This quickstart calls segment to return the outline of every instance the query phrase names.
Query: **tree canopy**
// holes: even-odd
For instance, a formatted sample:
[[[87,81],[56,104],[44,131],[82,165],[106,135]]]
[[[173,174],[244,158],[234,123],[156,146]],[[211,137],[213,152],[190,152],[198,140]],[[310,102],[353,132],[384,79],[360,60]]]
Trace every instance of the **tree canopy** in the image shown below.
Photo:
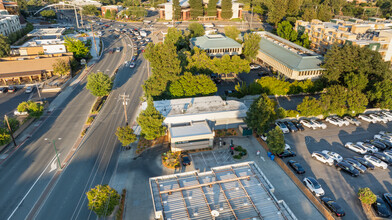
[[[1,34],[0,35],[0,57],[4,57],[9,56],[10,50],[10,45],[8,39],[8,38]]]
[[[177,98],[184,97],[189,97],[209,95],[213,94],[217,92],[217,88],[214,82],[206,75],[197,75],[193,76],[190,72],[185,72],[183,76],[182,76],[176,81],[170,84],[169,91],[171,95],[172,96]]]
[[[39,103],[31,101],[26,101],[28,102],[23,102],[18,105],[17,110],[20,112],[28,112],[31,117],[39,118],[43,113],[44,107]]]
[[[359,189],[357,194],[360,201],[364,204],[369,206],[377,201],[377,196],[367,187],[365,188],[361,188]]]
[[[173,10],[174,20],[180,20],[181,18],[181,8],[179,0],[173,0]]]
[[[100,13],[96,6],[94,5],[87,5],[83,6],[83,14],[96,16],[100,14]]]
[[[277,28],[277,32],[278,36],[279,36],[285,39],[293,42],[293,41],[297,40],[298,34],[293,28],[293,26],[289,23],[291,22],[286,21],[282,21],[282,22],[278,24]]]
[[[269,148],[271,152],[275,154],[279,154],[283,152],[284,150],[285,143],[283,133],[281,129],[277,126],[274,129],[270,130],[267,134],[267,143]]]
[[[221,17],[224,19],[231,19],[233,15],[232,6],[232,0],[221,0]]]
[[[40,12],[40,15],[43,17],[50,19],[51,18],[55,18],[56,16],[56,12],[55,14],[54,10],[44,10]]]
[[[137,123],[140,125],[141,129],[141,134],[145,136],[143,137],[148,140],[152,140],[162,136],[165,135],[166,129],[165,125],[163,127],[163,122],[165,118],[162,115],[154,106],[153,99],[150,97],[148,97],[147,102],[147,108],[140,113],[137,119]]]
[[[107,185],[97,185],[97,186],[86,193],[86,194],[88,201],[88,206],[89,210],[91,210],[95,212],[98,217],[102,217],[111,215],[115,207],[119,204],[120,196],[116,190]]]
[[[122,146],[127,146],[132,143],[136,141],[137,139],[136,135],[134,134],[134,130],[128,126],[123,126],[125,127],[118,127],[116,133],[115,133],[118,139],[122,144]]]
[[[207,12],[207,16],[217,16],[217,7],[216,9],[218,1],[219,0],[209,0],[208,3]]]
[[[203,16],[203,2],[199,0],[189,0],[190,8],[190,14],[193,19],[197,19],[198,16]]]
[[[269,99],[267,95],[263,93],[258,99],[254,101],[248,110],[248,111],[244,120],[245,122],[248,126],[256,131],[256,133],[260,135],[266,132],[269,128],[271,123],[273,123],[277,118],[276,112],[275,111],[276,107],[276,103],[273,100]]]
[[[89,75],[88,75],[86,88],[89,90],[92,95],[99,97],[108,96],[112,88],[112,81],[109,76],[101,72],[96,72],[98,73],[92,73]]]
[[[206,33],[205,32],[203,25],[199,23],[190,23],[188,27],[188,29],[189,29],[191,33],[191,37],[197,37],[202,36]]]
[[[244,44],[243,53],[248,60],[254,60],[256,57],[260,48],[260,44],[259,44],[261,39],[260,35],[259,35],[255,33],[246,33],[244,36]]]
[[[225,26],[224,29],[225,35],[230,38],[234,40],[236,40],[238,37],[240,33],[240,32],[237,28],[236,26]]]
[[[56,75],[61,75],[61,76],[69,74],[71,69],[70,67],[70,63],[66,61],[63,59],[58,59],[53,65],[53,73]]]
[[[82,41],[75,38],[67,37],[65,37],[65,46],[66,46],[68,51],[71,52],[73,52],[74,57],[77,59],[87,58],[89,55],[89,49]]]
[[[223,58],[218,58],[216,57],[212,60],[214,65],[214,72],[218,74],[230,74],[230,73],[234,74],[238,74],[243,72],[248,73],[250,72],[250,64],[248,60],[242,59],[239,56],[235,55],[231,57],[227,54],[222,57]]]

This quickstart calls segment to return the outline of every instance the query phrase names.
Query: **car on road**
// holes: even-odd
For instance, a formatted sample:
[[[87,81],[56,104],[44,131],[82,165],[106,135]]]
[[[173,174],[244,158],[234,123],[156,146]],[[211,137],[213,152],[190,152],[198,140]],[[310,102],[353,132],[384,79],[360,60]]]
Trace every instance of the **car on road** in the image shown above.
[[[314,130],[318,127],[312,122],[308,120],[304,119],[303,119],[299,121],[301,122],[300,123],[306,127],[311,128]]]
[[[184,153],[181,157],[182,165],[185,166],[191,165],[191,161],[189,155],[185,154]]]
[[[133,62],[131,62],[130,67],[130,68],[134,68],[135,67],[135,63]]]
[[[317,196],[323,196],[325,193],[323,189],[316,179],[315,179],[312,177],[305,177],[303,180],[303,182],[308,189],[314,194]]]
[[[385,218],[389,218],[391,215],[389,210],[384,201],[378,196],[377,197],[376,202],[372,204],[372,207],[377,215],[377,216]]]
[[[374,165],[367,160],[361,157],[354,156],[353,159],[354,159],[360,163],[364,166],[369,169],[374,170],[375,166],[374,168]]]
[[[298,129],[294,124],[294,123],[290,121],[285,121],[287,122],[284,122],[287,127],[289,128],[290,132],[297,132],[298,130]]]
[[[298,174],[304,174],[305,172],[305,171],[300,163],[299,163],[294,160],[290,160],[286,163]]]
[[[13,93],[17,91],[17,88],[13,86],[9,86],[8,88],[8,92],[11,93]]]
[[[352,166],[352,165],[345,161],[343,161],[336,164],[336,170],[337,168],[340,172],[342,170],[348,173],[352,176],[355,177],[359,176],[359,171]]]
[[[346,116],[342,119],[344,119],[350,123],[356,126],[360,126],[361,124],[361,122],[355,118],[348,116]]]
[[[7,93],[8,92],[8,88],[7,87],[3,87],[1,88],[0,89],[0,93]]]
[[[316,152],[313,152],[311,156],[312,156],[312,158],[317,160],[325,164],[329,164],[327,165],[332,166],[334,164],[334,160],[326,154],[323,153],[319,151],[314,151]]]
[[[322,197],[321,199],[323,204],[332,212],[338,217],[342,217],[345,216],[345,212],[335,201],[330,198],[326,197]]]
[[[387,169],[388,167],[388,165],[387,164],[376,157],[369,155],[365,155],[364,158],[365,159],[371,163],[376,167],[384,169]]]
[[[369,115],[360,114],[358,117],[358,118],[370,123],[375,123],[378,122],[374,119],[368,116]]]
[[[325,120],[325,121],[337,126],[342,127],[343,125],[343,123],[339,121],[335,118],[333,117],[327,117]]]
[[[384,199],[389,206],[391,209],[392,207],[392,194],[390,193],[384,193],[383,196]]]
[[[343,161],[351,165],[360,172],[362,173],[366,173],[364,172],[368,169],[366,167],[356,160],[355,160],[351,158],[345,158]]]
[[[376,153],[371,154],[384,162],[389,165],[392,165],[392,159],[387,155],[383,153],[379,152],[374,152]]]
[[[368,116],[373,119],[377,122],[381,122],[386,123],[388,122],[388,120],[379,116],[376,114],[369,114]]]
[[[367,153],[367,149],[364,148],[364,147],[354,144],[351,142],[347,142],[344,146],[349,149],[357,153],[363,154]]]
[[[375,146],[368,143],[361,142],[357,142],[356,144],[363,147],[370,153],[378,152],[378,148],[375,147]]]
[[[287,126],[282,122],[279,121],[275,123],[282,131],[284,133],[289,133],[290,132]]]
[[[29,86],[27,88],[26,86],[25,93],[28,94],[33,92],[33,88],[35,87]]]
[[[257,64],[254,64],[250,65],[250,67],[251,70],[256,70],[261,68],[261,66]]]
[[[301,123],[297,122],[299,121],[293,120],[292,123],[296,126],[299,131],[304,131],[305,130]]]
[[[314,125],[315,123],[315,126],[319,128],[326,129],[327,127],[327,125],[321,121],[319,120],[311,119],[311,123],[312,121]]]
[[[324,150],[321,152],[327,155],[335,161],[337,162],[341,162],[343,159],[344,158],[340,155],[338,153],[326,150]]]
[[[372,140],[367,140],[363,142],[371,144],[379,149],[379,151],[384,150],[388,147],[382,142],[378,140],[374,140],[376,139]]]
[[[296,156],[296,153],[290,150],[284,150],[282,153],[278,154],[278,157],[283,158],[288,157],[292,157]]]

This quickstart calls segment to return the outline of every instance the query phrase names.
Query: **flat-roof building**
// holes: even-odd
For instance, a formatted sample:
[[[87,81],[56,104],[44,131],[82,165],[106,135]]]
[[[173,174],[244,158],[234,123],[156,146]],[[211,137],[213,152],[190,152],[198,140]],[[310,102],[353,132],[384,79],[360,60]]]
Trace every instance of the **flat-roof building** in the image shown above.
[[[271,33],[263,31],[261,32],[255,32],[261,36],[260,44],[259,42],[260,48],[257,55],[257,60],[261,63],[267,64],[269,66],[275,71],[282,73],[285,77],[296,80],[302,80],[316,78],[320,76],[323,72],[323,68],[320,66],[323,60],[322,56],[316,53],[298,45]]]
[[[65,53],[67,52],[66,48],[64,44],[64,40],[60,39],[40,39],[34,38],[24,43],[23,45],[19,46],[11,46],[11,53],[12,55],[21,56],[33,55],[46,54],[52,54]]]
[[[196,47],[206,51],[206,53],[210,56],[222,56],[227,54],[230,55],[238,55],[242,54],[242,45],[240,44],[236,41],[221,34],[215,34],[211,35],[206,35],[190,39],[190,46],[191,48]]]
[[[151,178],[149,180],[155,215],[155,219],[167,220],[188,219],[198,219],[202,220],[213,219],[220,219],[285,220],[295,220],[297,219],[285,202],[277,199],[274,195],[274,188],[259,168],[254,162],[245,162],[241,163],[211,168],[210,172],[199,172],[195,171],[157,177]]]
[[[40,37],[40,38],[45,37],[51,37],[60,38],[65,31],[67,29],[63,28],[44,28],[40,29],[35,29],[28,33],[27,36]]]
[[[0,10],[0,34],[4,35],[5,36],[9,36],[10,34],[15,32],[21,30],[21,26],[20,22],[19,17],[18,15],[10,15],[7,10]]]

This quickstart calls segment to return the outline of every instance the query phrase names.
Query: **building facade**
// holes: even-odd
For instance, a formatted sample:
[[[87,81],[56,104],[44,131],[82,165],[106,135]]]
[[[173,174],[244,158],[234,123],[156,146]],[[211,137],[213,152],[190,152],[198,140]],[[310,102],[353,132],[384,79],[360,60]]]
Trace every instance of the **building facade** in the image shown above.
[[[207,121],[202,121],[200,122],[193,122],[185,124],[178,125],[174,125],[170,127],[168,133],[171,146],[171,150],[174,152],[179,151],[186,151],[200,149],[210,148],[213,146],[213,142],[215,134],[211,129]]]
[[[317,78],[323,73],[323,68],[320,66],[323,60],[323,56],[316,54],[316,53],[268,32],[263,31],[261,32],[255,32],[261,36],[260,44],[259,42],[260,48],[257,55],[257,61],[270,67],[273,71],[277,71],[282,74],[286,77],[290,79],[299,80],[303,80]]]
[[[13,33],[22,29],[18,15],[12,15],[8,14],[8,11],[4,10],[0,10],[0,34],[5,35],[3,36],[8,36],[12,33]]]
[[[308,34],[311,42],[311,49],[318,53],[325,54],[331,47],[334,43],[341,45],[349,44],[364,47],[368,47],[372,50],[379,52],[384,60],[385,61],[392,61],[392,21],[384,18],[371,18],[365,21],[361,19],[352,18],[346,21],[338,19],[333,19],[329,22],[325,22],[315,19],[309,22],[298,20],[296,22],[295,29],[299,32],[304,32]]]
[[[215,34],[213,35],[206,35],[190,39],[190,46],[191,48],[196,47],[206,51],[206,53],[210,56],[223,56],[227,54],[230,55],[238,55],[242,54],[242,45],[240,44],[236,41],[223,35],[219,34]]]

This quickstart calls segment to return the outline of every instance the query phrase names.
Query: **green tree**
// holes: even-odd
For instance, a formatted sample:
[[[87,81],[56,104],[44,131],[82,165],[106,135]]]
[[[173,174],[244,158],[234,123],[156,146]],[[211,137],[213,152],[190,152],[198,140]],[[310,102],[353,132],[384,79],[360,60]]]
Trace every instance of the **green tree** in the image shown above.
[[[307,21],[312,21],[310,20],[315,19],[317,18],[317,14],[315,9],[312,5],[311,7],[306,7],[303,12],[302,16],[302,20]]]
[[[28,104],[27,102],[23,102],[19,104],[17,108],[17,111],[20,112],[27,112],[28,110],[29,105]]]
[[[320,101],[313,97],[306,96],[302,102],[302,103],[297,106],[297,111],[299,111],[302,116],[317,116],[323,113],[323,108],[322,110]]]
[[[236,26],[225,26],[224,29],[225,35],[230,38],[234,40],[236,40],[237,39],[239,34],[240,34],[240,32],[237,28]]]
[[[217,6],[218,0],[210,0],[208,1],[207,14],[209,16],[217,16]]]
[[[1,34],[0,35],[0,57],[4,57],[9,56],[10,50],[10,45],[8,39],[8,38]]]
[[[203,16],[203,6],[202,1],[198,0],[189,0],[190,8],[190,14],[193,19],[197,19],[199,16]]]
[[[109,9],[107,9],[104,16],[106,19],[112,19],[113,18],[112,11]]]
[[[202,36],[206,33],[205,32],[203,25],[199,23],[190,23],[188,27],[188,29],[189,29],[191,33],[191,37],[197,37]]]
[[[266,94],[262,94],[258,99],[254,101],[248,110],[248,111],[244,120],[247,125],[254,130],[260,135],[266,132],[269,128],[270,124],[274,122],[277,118],[275,111],[276,104],[273,100],[269,99],[267,95]]]
[[[0,145],[3,145],[9,143],[11,141],[11,137],[7,130],[4,128],[0,127]]]
[[[277,32],[278,36],[279,36],[285,39],[293,42],[296,40],[297,40],[298,35],[296,31],[294,30],[292,25],[287,21],[282,21],[282,22],[278,24],[277,28]]]
[[[378,82],[374,85],[372,90],[368,91],[368,94],[369,100],[373,102],[374,106],[384,109],[392,109],[392,100],[391,96],[392,92],[392,82],[387,80],[379,82]]]
[[[118,127],[116,133],[115,133],[118,139],[122,144],[122,146],[127,146],[132,143],[136,141],[137,139],[136,135],[134,134],[134,130],[128,126],[123,126],[125,127]]]
[[[173,10],[174,20],[180,20],[181,18],[181,8],[179,0],[173,0]]]
[[[73,56],[77,59],[87,58],[89,55],[89,48],[81,41],[75,38],[67,37],[65,37],[65,46],[66,46],[68,51],[71,52],[73,52]]]
[[[34,102],[30,101],[28,101],[28,110],[27,110],[30,116],[37,118],[38,118],[43,114],[44,106],[39,103]]]
[[[45,11],[41,11],[40,14],[41,16],[46,18],[48,19],[55,18],[56,16],[55,12],[52,10],[43,10]]]
[[[166,34],[164,43],[167,44],[172,44],[176,46],[177,50],[181,50],[183,48],[187,48],[188,46],[188,44],[184,38],[183,34],[182,34],[181,30],[178,29],[173,27],[169,27]]]
[[[310,48],[310,46],[311,40],[310,42],[309,37],[307,33],[303,33],[300,37],[301,45],[302,46],[308,49]]]
[[[227,54],[222,57],[223,58],[219,58],[215,57],[212,61],[214,66],[213,72],[217,73],[218,74],[230,74],[230,73],[234,74],[238,74],[243,72],[248,73],[249,73],[250,69],[250,64],[248,60],[242,59],[239,56],[235,55],[231,57]]]
[[[332,17],[331,7],[326,4],[322,3],[324,4],[320,4],[317,9],[317,18],[322,21],[327,22],[329,22]]]
[[[346,113],[347,109],[346,101],[347,99],[347,90],[348,89],[343,86],[339,85],[334,85],[327,88],[327,93],[321,95],[320,99],[324,112],[325,115],[334,114],[338,114],[336,115],[342,116]]]
[[[14,132],[18,129],[20,124],[18,120],[16,118],[10,117],[8,118],[8,122],[10,126],[12,131]],[[5,120],[4,123],[3,122],[5,128],[8,128],[7,122]]]
[[[91,15],[95,16],[99,15],[99,12],[96,6],[94,5],[87,5],[83,6],[83,14],[87,15]]]
[[[99,97],[108,96],[112,88],[112,81],[109,76],[101,72],[96,72],[98,73],[93,73],[89,75],[88,75],[86,88],[89,90],[92,95]]]
[[[268,22],[275,25],[275,26],[282,20],[286,13],[287,9],[287,1],[285,0],[274,0],[273,3],[268,6],[268,17],[267,22]]]
[[[362,113],[365,111],[368,104],[368,100],[367,96],[358,89],[354,88],[350,89],[349,88],[346,98],[347,109],[346,113],[354,116],[358,114],[358,113]]]
[[[377,198],[377,196],[367,187],[365,188],[360,188],[357,193],[358,197],[363,204],[369,206],[376,202]]]
[[[115,207],[119,204],[120,196],[116,190],[107,185],[97,185],[97,186],[86,193],[88,201],[88,206],[89,210],[91,210],[95,212],[98,217],[102,217],[111,215]]]
[[[186,69],[192,73],[195,74],[209,74],[213,73],[214,69],[214,65],[211,58],[209,57],[205,51],[198,48],[199,47],[194,47],[192,51],[194,53],[187,52],[186,54],[187,64]]]
[[[287,11],[285,12],[289,15],[295,16],[298,15],[299,9],[300,11],[301,4],[301,0],[288,0],[287,7]]]
[[[63,59],[58,59],[53,65],[53,73],[56,75],[61,75],[61,76],[69,74],[71,69],[70,67],[70,63],[66,61]]]
[[[140,113],[137,119],[137,123],[140,125],[141,129],[141,134],[144,135],[145,139],[150,140],[152,140],[162,136],[165,135],[166,129],[166,127],[162,125],[165,118],[162,115],[154,106],[154,105],[153,101],[151,97],[148,97],[147,102],[147,108]]]
[[[285,143],[283,133],[281,129],[277,126],[274,129],[270,130],[267,134],[267,143],[269,148],[271,152],[275,154],[279,154],[283,152],[284,150]]]
[[[176,81],[171,83],[169,89],[170,95],[176,98],[183,97],[190,97],[208,95],[212,94],[217,92],[217,88],[214,82],[206,75],[198,75],[194,76],[190,73],[189,72],[185,72],[183,76],[182,76]]]
[[[363,91],[367,86],[369,80],[368,79],[366,75],[362,73],[359,73],[357,74],[353,72],[349,72],[351,73],[347,73],[344,77],[344,82],[347,88],[352,89],[356,89],[360,91]]]
[[[232,6],[232,0],[221,0],[221,17],[224,19],[231,19],[233,15]]]
[[[261,39],[260,35],[259,35],[255,33],[246,33],[244,36],[244,44],[243,53],[248,60],[254,60],[256,57],[260,48],[260,44],[259,44]]]

